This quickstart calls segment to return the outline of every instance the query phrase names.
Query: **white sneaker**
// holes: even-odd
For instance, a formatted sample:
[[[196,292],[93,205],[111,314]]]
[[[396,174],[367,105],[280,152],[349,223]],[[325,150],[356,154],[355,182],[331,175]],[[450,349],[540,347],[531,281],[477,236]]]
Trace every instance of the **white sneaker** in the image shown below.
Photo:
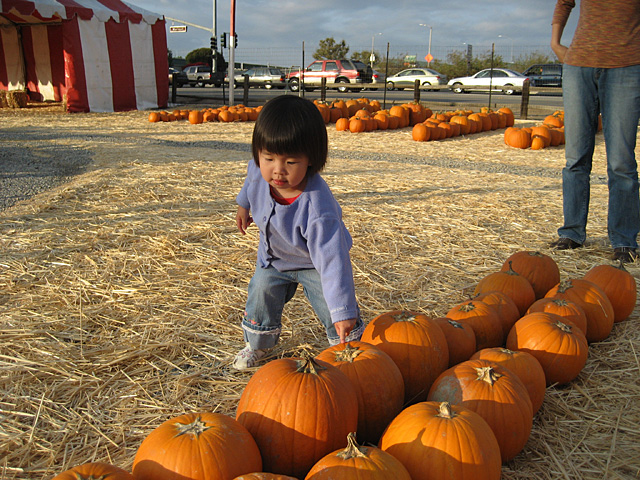
[[[234,369],[240,370],[244,370],[250,368],[255,367],[260,359],[265,356],[266,352],[264,350],[256,349],[257,350],[252,349],[248,343],[244,348],[237,353],[232,365]]]

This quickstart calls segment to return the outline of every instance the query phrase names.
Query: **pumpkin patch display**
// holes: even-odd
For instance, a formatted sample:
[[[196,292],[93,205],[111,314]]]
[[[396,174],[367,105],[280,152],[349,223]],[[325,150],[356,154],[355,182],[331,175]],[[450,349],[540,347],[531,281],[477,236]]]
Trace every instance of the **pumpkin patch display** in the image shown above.
[[[101,462],[91,462],[76,466],[61,473],[55,476],[52,480],[97,480],[101,479],[116,480],[135,480],[135,478],[132,474],[121,468],[113,465]]]
[[[608,337],[613,327],[615,313],[612,304],[602,289],[594,283],[584,279],[570,279],[561,282],[547,293],[545,297],[559,298],[569,300],[578,304],[584,310],[587,320],[587,329],[586,338],[590,343],[604,340]]]
[[[444,402],[426,401],[407,407],[388,426],[381,439],[379,447],[394,456],[406,467],[412,479],[431,480],[451,479],[460,480],[498,480],[501,476],[501,458],[499,446],[494,434],[487,422],[477,413],[461,405]]]
[[[401,462],[392,455],[374,446],[362,446],[357,443],[355,433],[348,434],[346,448],[340,449],[325,456],[316,463],[305,478],[305,480],[323,480],[346,479],[371,480],[411,480],[410,474]]]
[[[531,399],[525,386],[516,374],[504,366],[484,360],[476,359],[463,362],[443,372],[433,384],[429,392],[428,401],[447,402],[468,408],[479,414],[491,427],[499,446],[502,462],[512,459],[523,449],[529,438],[533,422],[533,411]]]
[[[527,279],[533,288],[536,299],[543,298],[550,289],[557,285],[560,281],[560,270],[555,260],[550,256],[540,252],[534,251],[519,251],[509,256],[502,265],[501,271],[508,271],[510,268]]]
[[[445,370],[449,362],[449,354],[447,341],[441,328],[427,315],[410,311],[391,311],[377,316],[368,323],[363,332],[361,340],[375,346],[389,355],[394,361],[402,373],[405,389],[405,404],[415,403],[426,399],[430,386],[439,374]]]
[[[516,323],[507,337],[506,345],[509,350],[524,351],[531,354],[538,360],[544,371],[547,385],[555,383],[562,384],[568,383],[578,376],[586,363],[588,355],[588,344],[584,333],[574,324],[559,315],[543,312],[534,312],[524,316]]]
[[[143,440],[136,453],[133,464],[133,475],[136,480],[156,480],[160,478],[192,480],[225,480],[243,474],[262,470],[261,454],[255,441],[246,428],[234,419],[224,414],[205,412],[186,414],[167,420],[155,429]],[[238,461],[237,453],[242,451],[242,461]]]
[[[377,444],[381,434],[391,420],[402,410],[404,399],[404,383],[402,374],[397,366],[390,356],[380,349],[368,343],[356,341],[331,346],[320,353],[316,358],[326,362],[338,368],[348,377],[355,389],[358,399],[358,418],[357,437],[361,443],[368,443]]]
[[[357,430],[358,416],[358,398],[349,378],[337,368],[325,362],[308,358],[284,358],[273,360],[259,368],[250,379],[241,395],[236,412],[236,419],[251,433],[261,452],[265,471],[303,478],[322,457],[346,445],[347,434]],[[235,455],[239,453],[244,451],[237,449]],[[260,471],[254,468],[248,471]]]
[[[602,264],[593,267],[584,275],[583,279],[589,281],[600,287],[610,301],[614,311],[614,323],[620,322],[628,318],[635,308],[637,292],[635,278],[627,270],[621,261],[618,266]]]

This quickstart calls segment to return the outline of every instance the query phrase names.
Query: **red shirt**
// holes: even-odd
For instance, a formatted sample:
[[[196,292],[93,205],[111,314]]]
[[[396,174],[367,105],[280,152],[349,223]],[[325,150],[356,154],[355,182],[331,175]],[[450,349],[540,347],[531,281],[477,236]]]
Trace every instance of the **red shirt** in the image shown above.
[[[581,0],[578,24],[574,36],[564,60],[565,64],[577,66],[600,68],[614,68],[640,64],[640,0]],[[552,20],[552,24],[566,25],[569,16],[576,3],[575,0],[557,0]]]

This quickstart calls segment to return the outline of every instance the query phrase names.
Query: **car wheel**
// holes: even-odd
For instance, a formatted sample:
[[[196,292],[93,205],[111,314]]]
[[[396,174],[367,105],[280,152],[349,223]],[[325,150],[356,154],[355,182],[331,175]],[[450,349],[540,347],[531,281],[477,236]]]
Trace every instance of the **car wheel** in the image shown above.
[[[393,82],[387,82],[386,85],[386,89],[389,91],[393,91],[395,87]]]
[[[271,82],[266,82],[264,86],[265,89],[269,89],[268,90],[272,88],[272,86]]]
[[[431,83],[427,81],[426,81],[421,85],[425,90],[429,91],[433,90],[426,87],[432,86],[431,85]]]
[[[199,78],[196,83],[195,86],[200,87],[204,87],[204,83],[202,79],[200,78]]]
[[[347,93],[349,90],[348,86],[348,81],[345,79],[340,79],[337,81],[338,85],[337,90],[341,93]]]
[[[515,93],[515,89],[513,87],[512,89],[513,85],[505,85],[503,91],[506,95],[512,95]]]
[[[295,78],[289,81],[289,89],[293,92],[297,92],[299,89],[299,80]]]
[[[456,83],[452,85],[452,91],[455,93],[464,93],[464,89],[462,88],[462,84],[458,83]]]

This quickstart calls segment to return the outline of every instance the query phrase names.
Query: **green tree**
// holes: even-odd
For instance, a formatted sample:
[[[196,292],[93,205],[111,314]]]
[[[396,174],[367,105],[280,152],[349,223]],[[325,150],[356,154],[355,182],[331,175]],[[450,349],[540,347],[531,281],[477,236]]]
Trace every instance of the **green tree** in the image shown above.
[[[209,65],[211,65],[211,49],[206,47],[202,47],[204,48],[199,48],[188,53],[185,58],[187,64],[202,63]],[[225,60],[224,57],[220,51],[216,51],[216,55],[217,71],[226,71],[228,64]]]
[[[313,58],[317,60],[326,59],[340,59],[347,58],[347,56],[349,49],[344,40],[337,44],[333,37],[329,37],[323,40],[320,40],[318,48],[313,55]]]
[[[370,64],[370,60],[371,52],[370,50],[363,50],[358,52],[354,52],[351,56],[351,60],[360,61],[366,64]],[[381,56],[379,52],[374,49],[373,53],[374,53],[375,57],[374,68],[375,70],[377,66],[384,65],[385,57]]]
[[[168,59],[168,63],[169,67],[172,67],[173,65],[173,54],[171,50],[169,48],[167,51]]]

